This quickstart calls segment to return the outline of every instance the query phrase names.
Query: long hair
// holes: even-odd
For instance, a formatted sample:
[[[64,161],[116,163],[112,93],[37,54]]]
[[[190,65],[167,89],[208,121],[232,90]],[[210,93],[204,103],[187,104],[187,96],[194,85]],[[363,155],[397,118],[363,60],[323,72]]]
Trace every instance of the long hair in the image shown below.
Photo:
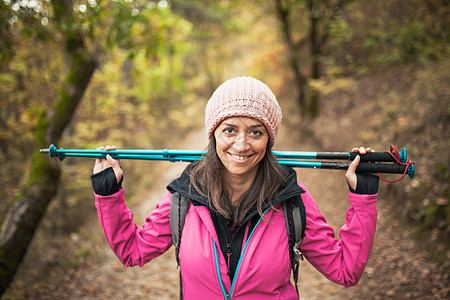
[[[206,155],[200,161],[193,164],[190,174],[190,181],[192,185],[198,193],[207,198],[217,211],[226,220],[229,225],[238,226],[242,225],[246,217],[256,204],[258,213],[263,217],[262,207],[265,202],[272,206],[272,199],[283,182],[287,171],[278,163],[269,146],[266,147],[266,152],[259,164],[257,173],[251,186],[244,194],[239,197],[236,205],[232,205],[229,193],[230,189],[228,182],[224,178],[223,173],[225,169],[216,152],[216,141],[213,134],[209,140],[208,151]]]

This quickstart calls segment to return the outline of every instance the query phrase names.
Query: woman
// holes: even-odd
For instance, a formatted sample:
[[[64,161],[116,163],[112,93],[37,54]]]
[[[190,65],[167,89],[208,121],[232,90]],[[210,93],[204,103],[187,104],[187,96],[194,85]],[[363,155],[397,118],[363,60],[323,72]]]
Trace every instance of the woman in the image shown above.
[[[355,173],[359,160],[359,156],[353,161],[345,175],[350,189],[349,198],[351,206],[348,211],[345,225],[341,229],[339,242],[334,236],[333,230],[326,222],[313,199],[304,186],[297,182],[295,173],[292,169],[279,165],[271,151],[279,129],[282,113],[274,95],[265,84],[251,77],[238,77],[226,81],[213,94],[206,107],[205,114],[205,123],[209,139],[208,153],[203,159],[188,166],[180,177],[169,184],[167,192],[147,218],[142,228],[138,228],[132,221],[132,214],[124,202],[124,191],[121,185],[123,174],[118,162],[110,157],[96,161],[92,178],[99,220],[110,246],[125,266],[143,265],[166,251],[172,244],[169,213],[172,194],[177,193],[191,200],[182,233],[179,252],[183,299],[298,299],[298,295],[290,280],[291,267],[284,214],[280,203],[300,195],[305,207],[306,217],[306,230],[300,249],[305,258],[329,279],[347,287],[357,284],[363,272],[371,250],[376,226],[376,208],[378,176]],[[365,154],[371,148],[355,148],[351,150]],[[116,149],[107,145],[106,150]]]

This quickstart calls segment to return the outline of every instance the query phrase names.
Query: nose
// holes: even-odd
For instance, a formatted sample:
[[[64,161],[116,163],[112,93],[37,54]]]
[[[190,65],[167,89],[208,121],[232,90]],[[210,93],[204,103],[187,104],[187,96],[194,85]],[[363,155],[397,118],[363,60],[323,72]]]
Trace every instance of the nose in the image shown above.
[[[245,132],[241,132],[236,138],[233,147],[239,152],[244,152],[250,149],[250,145],[247,139]]]

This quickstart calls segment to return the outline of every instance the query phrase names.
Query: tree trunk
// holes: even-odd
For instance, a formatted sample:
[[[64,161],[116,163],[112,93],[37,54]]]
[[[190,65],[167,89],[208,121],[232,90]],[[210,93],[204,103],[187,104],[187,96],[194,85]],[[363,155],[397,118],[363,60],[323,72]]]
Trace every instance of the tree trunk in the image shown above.
[[[312,89],[308,89],[308,81],[311,79],[319,79],[321,76],[321,61],[322,51],[329,35],[331,23],[340,12],[345,1],[339,1],[331,3],[331,1],[317,1],[309,0],[305,1],[306,7],[305,13],[307,14],[309,22],[308,33],[307,37],[301,40],[297,44],[294,40],[292,33],[293,30],[292,25],[289,21],[289,13],[295,9],[298,9],[292,1],[275,0],[277,16],[281,24],[281,28],[288,50],[289,65],[294,73],[298,90],[298,103],[300,107],[302,115],[314,118],[319,115],[319,93]],[[300,61],[297,52],[301,46],[307,43],[308,41],[310,45],[310,75],[305,75],[300,72]]]
[[[297,49],[296,45],[292,36],[292,30],[291,26],[289,22],[289,7],[283,5],[281,0],[275,0],[277,12],[277,15],[281,23],[281,28],[288,50],[288,58],[291,69],[293,71],[297,87],[298,87],[298,93],[297,100],[302,114],[306,114],[307,110],[306,94],[305,92],[307,81],[306,77],[301,73],[300,68],[299,62],[297,58]]]
[[[315,11],[313,4],[313,0],[308,0],[308,7],[310,20],[309,35],[310,42],[311,46],[311,79],[318,79],[320,76],[320,65],[321,47],[319,30],[318,26],[319,20],[319,15]],[[310,101],[309,99],[308,111],[309,115],[313,118],[317,117],[319,113],[319,96],[316,90],[311,89],[309,93]]]
[[[46,148],[52,143],[57,144],[61,137],[64,130],[69,123],[80,101],[97,66],[97,62],[94,56],[89,53],[79,32],[73,30],[64,32],[65,40],[65,50],[68,54],[69,60],[68,73],[63,85],[59,91],[59,99],[52,108],[43,109],[39,115],[38,121],[35,131],[35,151],[32,157],[30,174],[23,192],[16,196],[15,200],[8,212],[1,228],[0,237],[0,295],[2,295],[12,280],[20,264],[33,237],[35,231],[51,199],[55,196],[60,177],[60,170],[58,162],[43,155],[36,150],[40,148]],[[71,1],[55,1],[55,12],[57,11],[56,5],[60,5],[58,12],[64,12],[58,16],[66,16],[64,22],[68,20],[67,16],[71,16],[70,12],[72,8]]]

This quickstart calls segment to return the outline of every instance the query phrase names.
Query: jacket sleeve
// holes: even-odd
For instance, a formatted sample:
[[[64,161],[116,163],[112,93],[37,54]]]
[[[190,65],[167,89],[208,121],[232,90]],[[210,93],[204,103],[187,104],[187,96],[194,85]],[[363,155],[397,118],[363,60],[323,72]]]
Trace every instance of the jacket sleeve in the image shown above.
[[[300,250],[312,265],[330,280],[346,287],[349,287],[357,284],[363,273],[369,257],[372,248],[376,227],[377,213],[376,206],[377,194],[369,195],[362,195],[349,192],[349,199],[351,207],[347,211],[345,224],[341,228],[339,233],[340,241],[335,237],[334,232],[331,226],[327,224],[325,218],[320,212],[313,198],[306,190],[303,185],[299,185],[307,192],[301,195],[305,206],[306,214],[306,223],[305,236],[300,246]]]
[[[97,210],[99,221],[107,241],[113,251],[122,263],[126,266],[133,266],[137,265],[141,267],[152,259],[164,253],[172,244],[172,239],[170,225],[170,211],[171,195],[168,191],[159,202],[154,210],[148,215],[144,224],[140,229],[133,221],[133,214],[128,208],[125,203],[124,196],[124,190],[122,187],[117,193],[107,196],[102,196],[95,193],[95,205]]]

